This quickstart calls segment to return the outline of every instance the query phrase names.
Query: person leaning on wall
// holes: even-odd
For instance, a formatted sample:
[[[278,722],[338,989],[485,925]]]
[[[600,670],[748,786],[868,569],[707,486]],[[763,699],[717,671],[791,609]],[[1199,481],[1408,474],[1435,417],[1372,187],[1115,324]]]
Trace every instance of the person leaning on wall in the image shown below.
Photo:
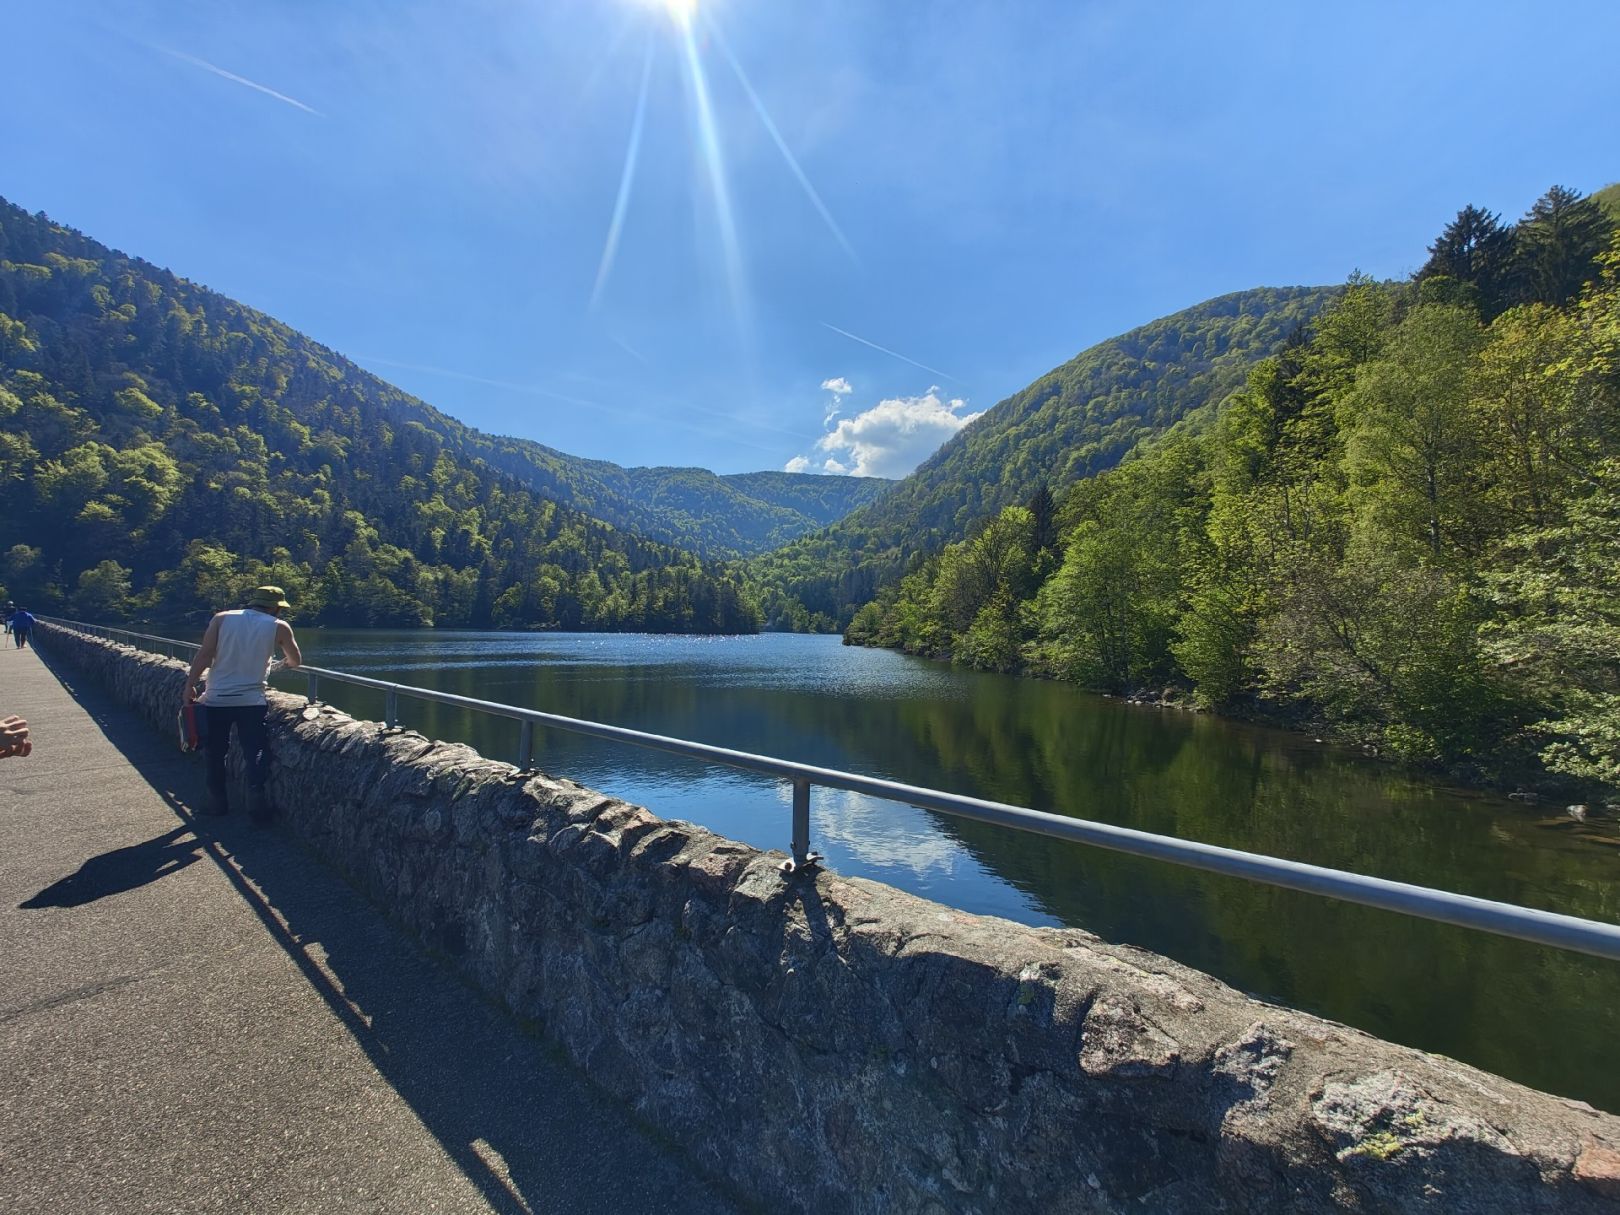
[[[188,673],[184,698],[206,712],[207,802],[203,813],[217,815],[229,814],[226,756],[233,726],[247,765],[250,817],[257,823],[267,822],[273,814],[266,787],[270,761],[266,724],[268,679],[278,646],[283,655],[282,668],[291,670],[301,665],[301,654],[290,625],[281,614],[291,608],[280,587],[260,586],[249,593],[245,607],[220,612],[211,619]],[[200,696],[197,686],[206,670],[208,677]]]

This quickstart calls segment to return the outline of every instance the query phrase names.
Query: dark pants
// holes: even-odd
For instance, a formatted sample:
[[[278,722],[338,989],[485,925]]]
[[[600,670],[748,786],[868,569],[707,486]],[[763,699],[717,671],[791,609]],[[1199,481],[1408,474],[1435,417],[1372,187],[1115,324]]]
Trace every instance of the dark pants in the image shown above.
[[[207,766],[208,782],[211,787],[223,789],[227,783],[226,763],[231,727],[235,726],[239,745],[245,757],[250,787],[263,788],[268,778],[270,758],[266,725],[267,705],[256,705],[229,707],[201,705],[207,714],[206,729]]]
[[[14,632],[16,648],[26,648],[31,630],[29,629],[16,629]]]

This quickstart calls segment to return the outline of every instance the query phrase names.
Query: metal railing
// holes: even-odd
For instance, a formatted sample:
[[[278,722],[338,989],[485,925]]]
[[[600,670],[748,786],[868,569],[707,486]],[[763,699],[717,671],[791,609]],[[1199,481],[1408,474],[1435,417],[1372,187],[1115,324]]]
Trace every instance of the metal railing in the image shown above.
[[[383,691],[387,727],[397,727],[399,696],[466,709],[519,722],[518,768],[529,769],[533,760],[533,727],[539,725],[702,760],[786,780],[792,787],[792,858],[781,867],[789,875],[823,859],[810,848],[810,791],[813,786],[845,790],[955,816],[1270,885],[1620,961],[1620,926],[1101,823],[559,715],[310,666],[301,666],[310,703],[317,704],[322,680]],[[42,622],[174,657],[193,656],[199,644],[98,625],[41,617]]]

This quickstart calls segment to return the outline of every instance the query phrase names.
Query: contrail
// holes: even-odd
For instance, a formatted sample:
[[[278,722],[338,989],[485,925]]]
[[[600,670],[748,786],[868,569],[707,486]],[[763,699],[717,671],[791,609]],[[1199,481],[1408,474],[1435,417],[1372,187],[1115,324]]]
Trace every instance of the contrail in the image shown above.
[[[957,377],[927,365],[833,325],[823,321],[824,327],[850,339],[912,365],[958,383],[962,383]]]
[[[791,171],[837,241],[855,264],[860,267],[860,258],[806,175],[756,92],[716,21],[708,20],[707,25],[721,51],[743,88],[763,125],[775,143]]]
[[[647,43],[637,101],[618,192],[607,238],[588,307],[593,310],[597,307],[614,263],[638,164],[652,64],[652,42]]]
[[[638,362],[647,366],[651,365],[647,357],[620,336],[610,332],[607,338]]]
[[[226,79],[253,89],[315,116],[325,117],[321,112],[298,100],[261,84],[226,70],[200,58],[164,47],[156,47],[160,52],[206,70]]]

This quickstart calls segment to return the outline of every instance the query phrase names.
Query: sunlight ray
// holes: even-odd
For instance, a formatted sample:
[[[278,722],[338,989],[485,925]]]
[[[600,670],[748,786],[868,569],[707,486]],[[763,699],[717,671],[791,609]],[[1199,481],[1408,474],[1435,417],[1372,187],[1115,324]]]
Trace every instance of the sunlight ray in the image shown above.
[[[857,267],[862,264],[854,248],[816,190],[788,145],[731,48],[717,22],[706,18],[705,25],[743,88],[757,115],[807,197],[839,244]]]
[[[606,47],[598,56],[568,107],[560,113],[569,121],[591,100],[607,75],[609,68],[613,66],[624,44],[639,24],[635,19],[636,15],[633,11],[623,14],[620,21]]]
[[[614,264],[638,164],[653,60],[653,45],[649,39],[646,47],[637,101],[618,191],[607,237],[588,308],[594,310],[598,305]]]
[[[691,22],[682,22],[680,36],[694,103],[700,146],[713,196],[729,289],[739,326],[747,324],[746,282],[722,151],[706,78],[699,58]]]

